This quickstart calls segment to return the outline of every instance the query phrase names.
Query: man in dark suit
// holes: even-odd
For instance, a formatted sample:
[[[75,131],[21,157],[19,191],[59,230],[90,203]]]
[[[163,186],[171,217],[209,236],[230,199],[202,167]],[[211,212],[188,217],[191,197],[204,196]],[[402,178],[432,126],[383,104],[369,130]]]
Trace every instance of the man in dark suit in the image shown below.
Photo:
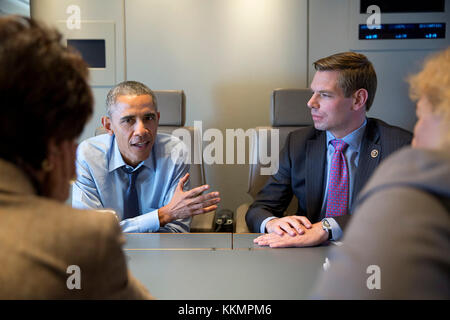
[[[280,163],[278,172],[270,178],[258,195],[246,214],[246,222],[251,232],[270,233],[254,239],[256,243],[273,247],[313,246],[329,240],[339,240],[350,217],[351,206],[365,183],[382,160],[398,149],[410,143],[412,137],[410,132],[387,124],[379,119],[366,118],[366,113],[370,108],[374,99],[377,83],[376,73],[371,63],[364,55],[350,52],[336,54],[316,61],[313,65],[317,71],[311,84],[312,96],[308,103],[315,126],[303,128],[290,134],[280,155]],[[298,197],[298,210],[296,215],[282,217],[294,194]]]

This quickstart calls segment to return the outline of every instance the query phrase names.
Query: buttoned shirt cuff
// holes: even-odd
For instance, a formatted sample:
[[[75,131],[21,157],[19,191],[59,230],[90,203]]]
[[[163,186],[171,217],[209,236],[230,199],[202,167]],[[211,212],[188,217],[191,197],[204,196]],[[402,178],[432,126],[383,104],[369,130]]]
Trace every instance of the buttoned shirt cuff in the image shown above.
[[[122,231],[126,233],[144,233],[157,232],[160,228],[158,213],[158,209],[141,215],[136,217],[124,220],[120,222],[120,226],[122,227]]]
[[[326,219],[329,223],[331,227],[332,232],[332,236],[331,240],[336,241],[341,239],[342,235],[342,230],[339,225],[334,218],[326,218]]]
[[[260,233],[266,233],[266,227],[267,221],[268,223],[271,219],[272,220],[277,218],[275,217],[271,216],[273,217],[269,217],[264,220],[261,224],[260,231]]]

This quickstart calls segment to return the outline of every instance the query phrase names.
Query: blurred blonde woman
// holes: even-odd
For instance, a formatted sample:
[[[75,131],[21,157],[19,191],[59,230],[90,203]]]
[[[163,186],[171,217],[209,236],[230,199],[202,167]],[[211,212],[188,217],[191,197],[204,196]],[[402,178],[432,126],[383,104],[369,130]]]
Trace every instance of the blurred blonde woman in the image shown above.
[[[314,298],[339,299],[450,299],[450,102],[450,48],[433,55],[427,59],[421,72],[409,78],[411,98],[417,101],[416,111],[418,120],[414,130],[414,139],[411,148],[405,148],[384,161],[360,194],[352,222],[343,240],[343,245],[330,253],[330,268],[318,282]]]
[[[412,144],[414,148],[442,149],[446,149],[450,147],[450,47],[443,51],[428,59],[423,70],[415,76],[410,77],[409,81],[410,85],[410,95],[413,100],[417,100],[417,105],[416,112],[418,119],[414,131],[414,138]]]

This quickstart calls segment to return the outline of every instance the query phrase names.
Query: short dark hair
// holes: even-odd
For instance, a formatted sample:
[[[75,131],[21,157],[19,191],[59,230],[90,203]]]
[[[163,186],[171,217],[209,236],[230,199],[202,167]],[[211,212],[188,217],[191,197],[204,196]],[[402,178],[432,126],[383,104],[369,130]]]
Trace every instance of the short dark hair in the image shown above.
[[[377,86],[377,78],[376,73],[372,64],[365,55],[353,52],[342,52],[317,60],[313,64],[317,71],[338,71],[339,73],[338,85],[343,91],[345,96],[349,97],[356,91],[362,88],[367,90],[368,96],[366,103],[366,110],[368,112],[374,100]]]
[[[156,96],[153,91],[144,84],[140,82],[136,81],[125,81],[120,83],[115,86],[108,92],[106,100],[106,111],[108,116],[111,117],[111,107],[117,103],[117,97],[124,95],[148,95],[152,97],[153,108],[158,111]]]
[[[0,158],[16,163],[25,163],[35,169],[41,169],[42,163],[47,154],[47,149],[50,139],[54,139],[56,143],[77,138],[81,133],[86,123],[93,111],[93,98],[91,90],[88,84],[88,67],[79,54],[63,45],[61,41],[62,35],[55,29],[51,29],[34,20],[19,16],[0,17]]]

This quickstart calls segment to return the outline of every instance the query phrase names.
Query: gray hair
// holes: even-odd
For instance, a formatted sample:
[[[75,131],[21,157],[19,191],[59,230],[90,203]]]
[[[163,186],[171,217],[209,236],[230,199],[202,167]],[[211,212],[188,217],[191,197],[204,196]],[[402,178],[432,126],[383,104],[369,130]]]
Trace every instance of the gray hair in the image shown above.
[[[124,95],[149,95],[152,97],[153,105],[157,112],[157,103],[156,96],[153,91],[144,84],[140,82],[134,81],[125,81],[118,84],[109,91],[107,95],[106,102],[106,111],[108,116],[111,117],[111,107],[117,103],[117,97]]]

